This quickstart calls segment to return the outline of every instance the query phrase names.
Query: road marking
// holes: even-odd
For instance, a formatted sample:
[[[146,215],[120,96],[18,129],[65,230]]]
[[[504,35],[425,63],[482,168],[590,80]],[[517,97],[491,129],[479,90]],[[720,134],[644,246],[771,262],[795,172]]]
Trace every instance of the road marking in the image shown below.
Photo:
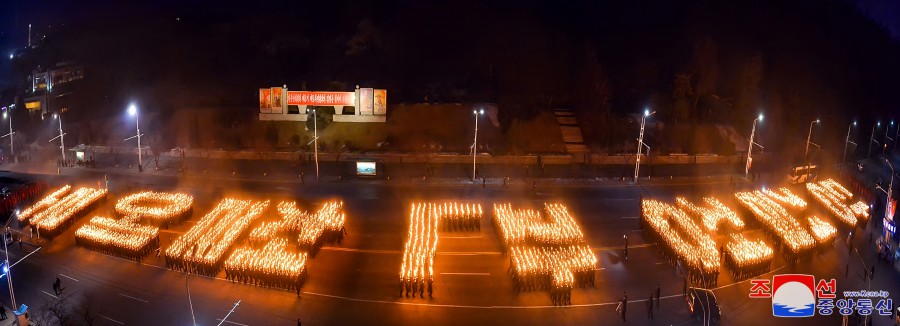
[[[398,250],[388,250],[366,249],[345,248],[337,247],[322,247],[321,250],[341,251],[348,252],[368,253],[379,254],[401,254],[402,252]],[[436,255],[457,256],[464,256],[487,255],[501,255],[501,252],[437,252]]]
[[[614,247],[600,247],[592,248],[593,251],[616,250],[620,250],[624,249],[624,246],[618,246]],[[647,244],[629,245],[628,247],[629,249],[638,248],[642,248],[649,247],[655,245],[655,243],[645,243]]]
[[[438,255],[455,256],[467,256],[486,255],[500,255],[503,253],[499,252],[439,252],[435,253]]]
[[[61,276],[77,282],[81,282],[79,280],[67,275],[60,273],[59,275]]]
[[[370,253],[383,254],[400,254],[400,251],[392,250],[386,250],[364,249],[344,248],[338,247],[322,247],[321,250],[341,251],[350,252]]]
[[[124,297],[132,299],[146,303],[149,303],[149,301],[142,299],[131,296],[121,293],[119,293],[119,295]]]
[[[58,298],[57,299],[59,298],[55,295],[54,295],[42,290],[41,292],[43,292],[45,294],[54,298]]]
[[[101,314],[99,314],[97,315],[103,318],[118,324],[120,325],[124,325],[124,323],[120,321],[116,320]]]
[[[637,219],[640,217],[636,216],[624,216],[620,218],[624,219]]]
[[[656,265],[666,264],[668,262],[656,262]]]
[[[223,321],[223,320],[219,318],[215,319],[221,322],[233,324],[243,326],[248,326],[250,325],[234,322],[226,320]]]
[[[476,276],[489,276],[492,274],[488,273],[439,273],[442,275],[457,275]]]

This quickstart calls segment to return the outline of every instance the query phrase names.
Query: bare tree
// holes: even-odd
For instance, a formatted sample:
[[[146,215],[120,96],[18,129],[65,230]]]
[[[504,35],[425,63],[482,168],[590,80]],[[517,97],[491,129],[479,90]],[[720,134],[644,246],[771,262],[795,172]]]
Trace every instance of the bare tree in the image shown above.
[[[86,293],[82,295],[81,300],[75,309],[75,315],[74,317],[85,325],[92,326],[96,324],[101,312],[98,305],[97,306],[96,297],[91,293]]]

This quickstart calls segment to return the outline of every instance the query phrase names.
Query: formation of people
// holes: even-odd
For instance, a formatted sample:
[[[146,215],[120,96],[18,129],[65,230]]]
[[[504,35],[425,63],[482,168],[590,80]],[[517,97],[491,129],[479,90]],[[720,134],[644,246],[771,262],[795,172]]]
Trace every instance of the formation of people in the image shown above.
[[[117,219],[97,216],[92,218],[89,222],[78,229],[75,233],[75,241],[77,245],[96,251],[119,257],[137,261],[159,247],[159,228],[154,226],[147,226],[124,219]]]
[[[99,200],[105,198],[108,192],[106,189],[98,188],[81,187],[73,191],[71,186],[67,185],[60,188],[22,212],[18,216],[19,221],[26,222],[36,228],[41,237],[52,238],[66,229],[78,219],[91,210]]]
[[[6,216],[26,203],[36,196],[47,191],[48,186],[45,182],[39,181],[41,182],[34,182],[25,184],[14,189],[7,195],[0,200],[0,214]]]
[[[260,250],[249,247],[243,247],[236,249],[224,263],[226,279],[233,282],[247,283],[262,286],[273,287],[288,290],[296,291],[298,295],[307,275],[306,264],[308,257],[306,253],[289,250],[289,240],[285,238],[274,238]]]
[[[149,191],[144,191],[125,196],[117,201],[115,207],[115,211],[120,215],[139,220],[166,228],[171,225],[178,223],[189,216],[192,210],[193,198],[191,195],[180,193],[173,193]]]
[[[422,298],[427,285],[430,298],[433,292],[434,273],[433,268],[439,228],[448,231],[475,231],[480,229],[482,210],[480,205],[455,202],[446,202],[442,203],[413,203],[410,210],[408,232],[400,271],[399,280],[402,295],[415,297],[417,291]]]

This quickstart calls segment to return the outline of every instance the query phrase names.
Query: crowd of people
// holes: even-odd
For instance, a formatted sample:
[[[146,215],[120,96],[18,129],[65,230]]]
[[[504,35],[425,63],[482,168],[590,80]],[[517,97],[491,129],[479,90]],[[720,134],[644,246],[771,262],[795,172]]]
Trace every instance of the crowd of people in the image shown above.
[[[144,221],[148,223],[166,228],[170,225],[175,224],[190,216],[192,209],[193,197],[187,194],[179,193],[167,193],[151,191],[144,191],[126,196],[118,200],[115,206],[115,211],[119,214],[123,216]]]
[[[668,260],[674,263],[680,261],[685,263],[687,268],[695,270],[695,277],[705,280],[713,278],[717,275],[721,264],[720,255],[717,254],[716,245],[711,236],[706,233],[683,211],[672,205],[651,199],[642,199],[641,224],[646,236],[650,238],[650,242],[655,242],[662,245],[658,247]]]
[[[289,240],[286,238],[279,237],[271,240],[260,249],[249,247],[243,247],[236,249],[224,263],[226,279],[230,281],[277,288],[299,292],[307,276],[306,263],[309,256],[305,253],[288,251]]]
[[[224,254],[235,243],[239,241],[241,236],[245,234],[251,223],[259,219],[269,205],[269,201],[242,200],[227,198],[219,203],[211,212],[207,214],[194,226],[183,235],[178,238],[166,249],[165,254],[166,267],[198,274],[213,276],[221,269]]]
[[[511,204],[494,205],[494,216],[492,220],[494,228],[502,240],[510,261],[508,271],[517,291],[548,291],[552,301],[555,305],[564,305],[571,304],[571,290],[576,287],[593,286],[597,261],[591,250],[585,243],[583,232],[565,206],[558,203],[546,203],[543,208],[543,212],[532,209],[513,209]]]
[[[805,253],[814,248],[816,241],[788,211],[780,204],[777,201],[766,195],[760,190],[735,193],[735,196],[740,204],[749,210],[751,214],[764,226],[763,230],[767,236],[777,240],[785,250],[784,252],[794,255],[800,255]]]
[[[511,246],[508,250],[510,265],[508,271],[513,280],[516,290],[520,292],[539,291],[550,291],[552,301],[557,304],[570,304],[571,290],[576,287],[594,286],[597,260],[593,253],[586,244],[571,246],[553,247]]]
[[[773,249],[761,240],[751,241],[739,233],[734,233],[729,236],[729,240],[725,246],[724,257],[726,262],[731,268],[732,275],[736,279],[744,279],[755,275],[759,275],[769,271],[774,254]]]
[[[28,183],[13,190],[0,200],[0,215],[7,216],[25,202],[35,197],[36,195],[41,194],[47,191],[48,186],[45,182],[41,181],[39,182]]]
[[[118,220],[105,217],[95,216],[90,221],[75,232],[75,240],[76,244],[92,250],[123,258],[137,261],[159,247],[159,228],[154,226],[148,226],[123,219]]]
[[[514,245],[555,246],[569,246],[584,242],[584,234],[564,205],[557,203],[546,203],[544,208],[545,217],[539,211],[531,209],[513,209],[511,204],[494,205],[494,213],[493,224],[507,248]]]
[[[848,190],[832,179],[828,179],[819,182],[811,183],[807,183],[806,187],[808,191],[816,201],[826,209],[833,217],[851,228],[864,221],[868,218],[868,211],[867,206],[864,202],[860,201],[851,206],[845,203],[852,199],[853,195]]]
[[[822,220],[815,216],[811,216],[806,219],[808,219],[809,227],[812,235],[820,246],[828,246],[836,236],[837,232],[836,228],[830,224]]]
[[[762,193],[768,196],[774,200],[786,205],[791,208],[799,210],[804,210],[808,205],[806,201],[793,193],[787,187],[782,187],[774,190],[766,188],[761,189]]]
[[[19,220],[30,224],[36,229],[41,237],[52,238],[66,229],[76,220],[84,215],[94,207],[99,200],[104,198],[108,193],[107,189],[82,187],[73,191],[71,186],[66,185],[36,203],[18,215]]]
[[[443,203],[413,203],[410,210],[408,235],[404,250],[400,273],[400,282],[401,296],[415,296],[418,292],[420,297],[424,297],[426,286],[430,297],[433,293],[433,285],[434,273],[433,268],[439,228],[448,231],[474,231],[480,229],[482,210],[480,204],[469,204],[454,202],[447,202]]]
[[[680,197],[676,199],[677,207],[685,210],[690,213],[700,217],[703,225],[707,231],[716,232],[721,224],[725,222],[734,230],[741,230],[744,226],[744,221],[738,216],[736,212],[731,209],[714,197],[707,197],[703,198],[704,202],[710,207],[703,207],[693,204],[685,198]]]

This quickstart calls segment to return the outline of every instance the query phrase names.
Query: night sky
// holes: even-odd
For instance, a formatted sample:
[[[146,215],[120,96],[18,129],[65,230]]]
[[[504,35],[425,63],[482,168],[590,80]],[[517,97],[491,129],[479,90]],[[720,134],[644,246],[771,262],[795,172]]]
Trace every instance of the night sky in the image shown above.
[[[17,48],[24,47],[26,42],[27,26],[31,22],[35,35],[48,34],[56,26],[57,28],[64,24],[84,22],[97,15],[105,15],[114,14],[114,7],[120,7],[124,4],[134,9],[142,7],[151,7],[163,12],[170,10],[174,13],[180,6],[206,6],[200,1],[165,1],[129,2],[105,0],[89,0],[79,1],[57,0],[0,0],[0,51],[3,59],[0,64],[0,86],[8,83],[10,69],[8,57]],[[900,41],[900,0],[855,0],[861,10],[874,20],[888,29],[896,40]],[[216,9],[226,11],[243,11],[248,9],[246,3],[242,4],[223,2],[214,2]]]

